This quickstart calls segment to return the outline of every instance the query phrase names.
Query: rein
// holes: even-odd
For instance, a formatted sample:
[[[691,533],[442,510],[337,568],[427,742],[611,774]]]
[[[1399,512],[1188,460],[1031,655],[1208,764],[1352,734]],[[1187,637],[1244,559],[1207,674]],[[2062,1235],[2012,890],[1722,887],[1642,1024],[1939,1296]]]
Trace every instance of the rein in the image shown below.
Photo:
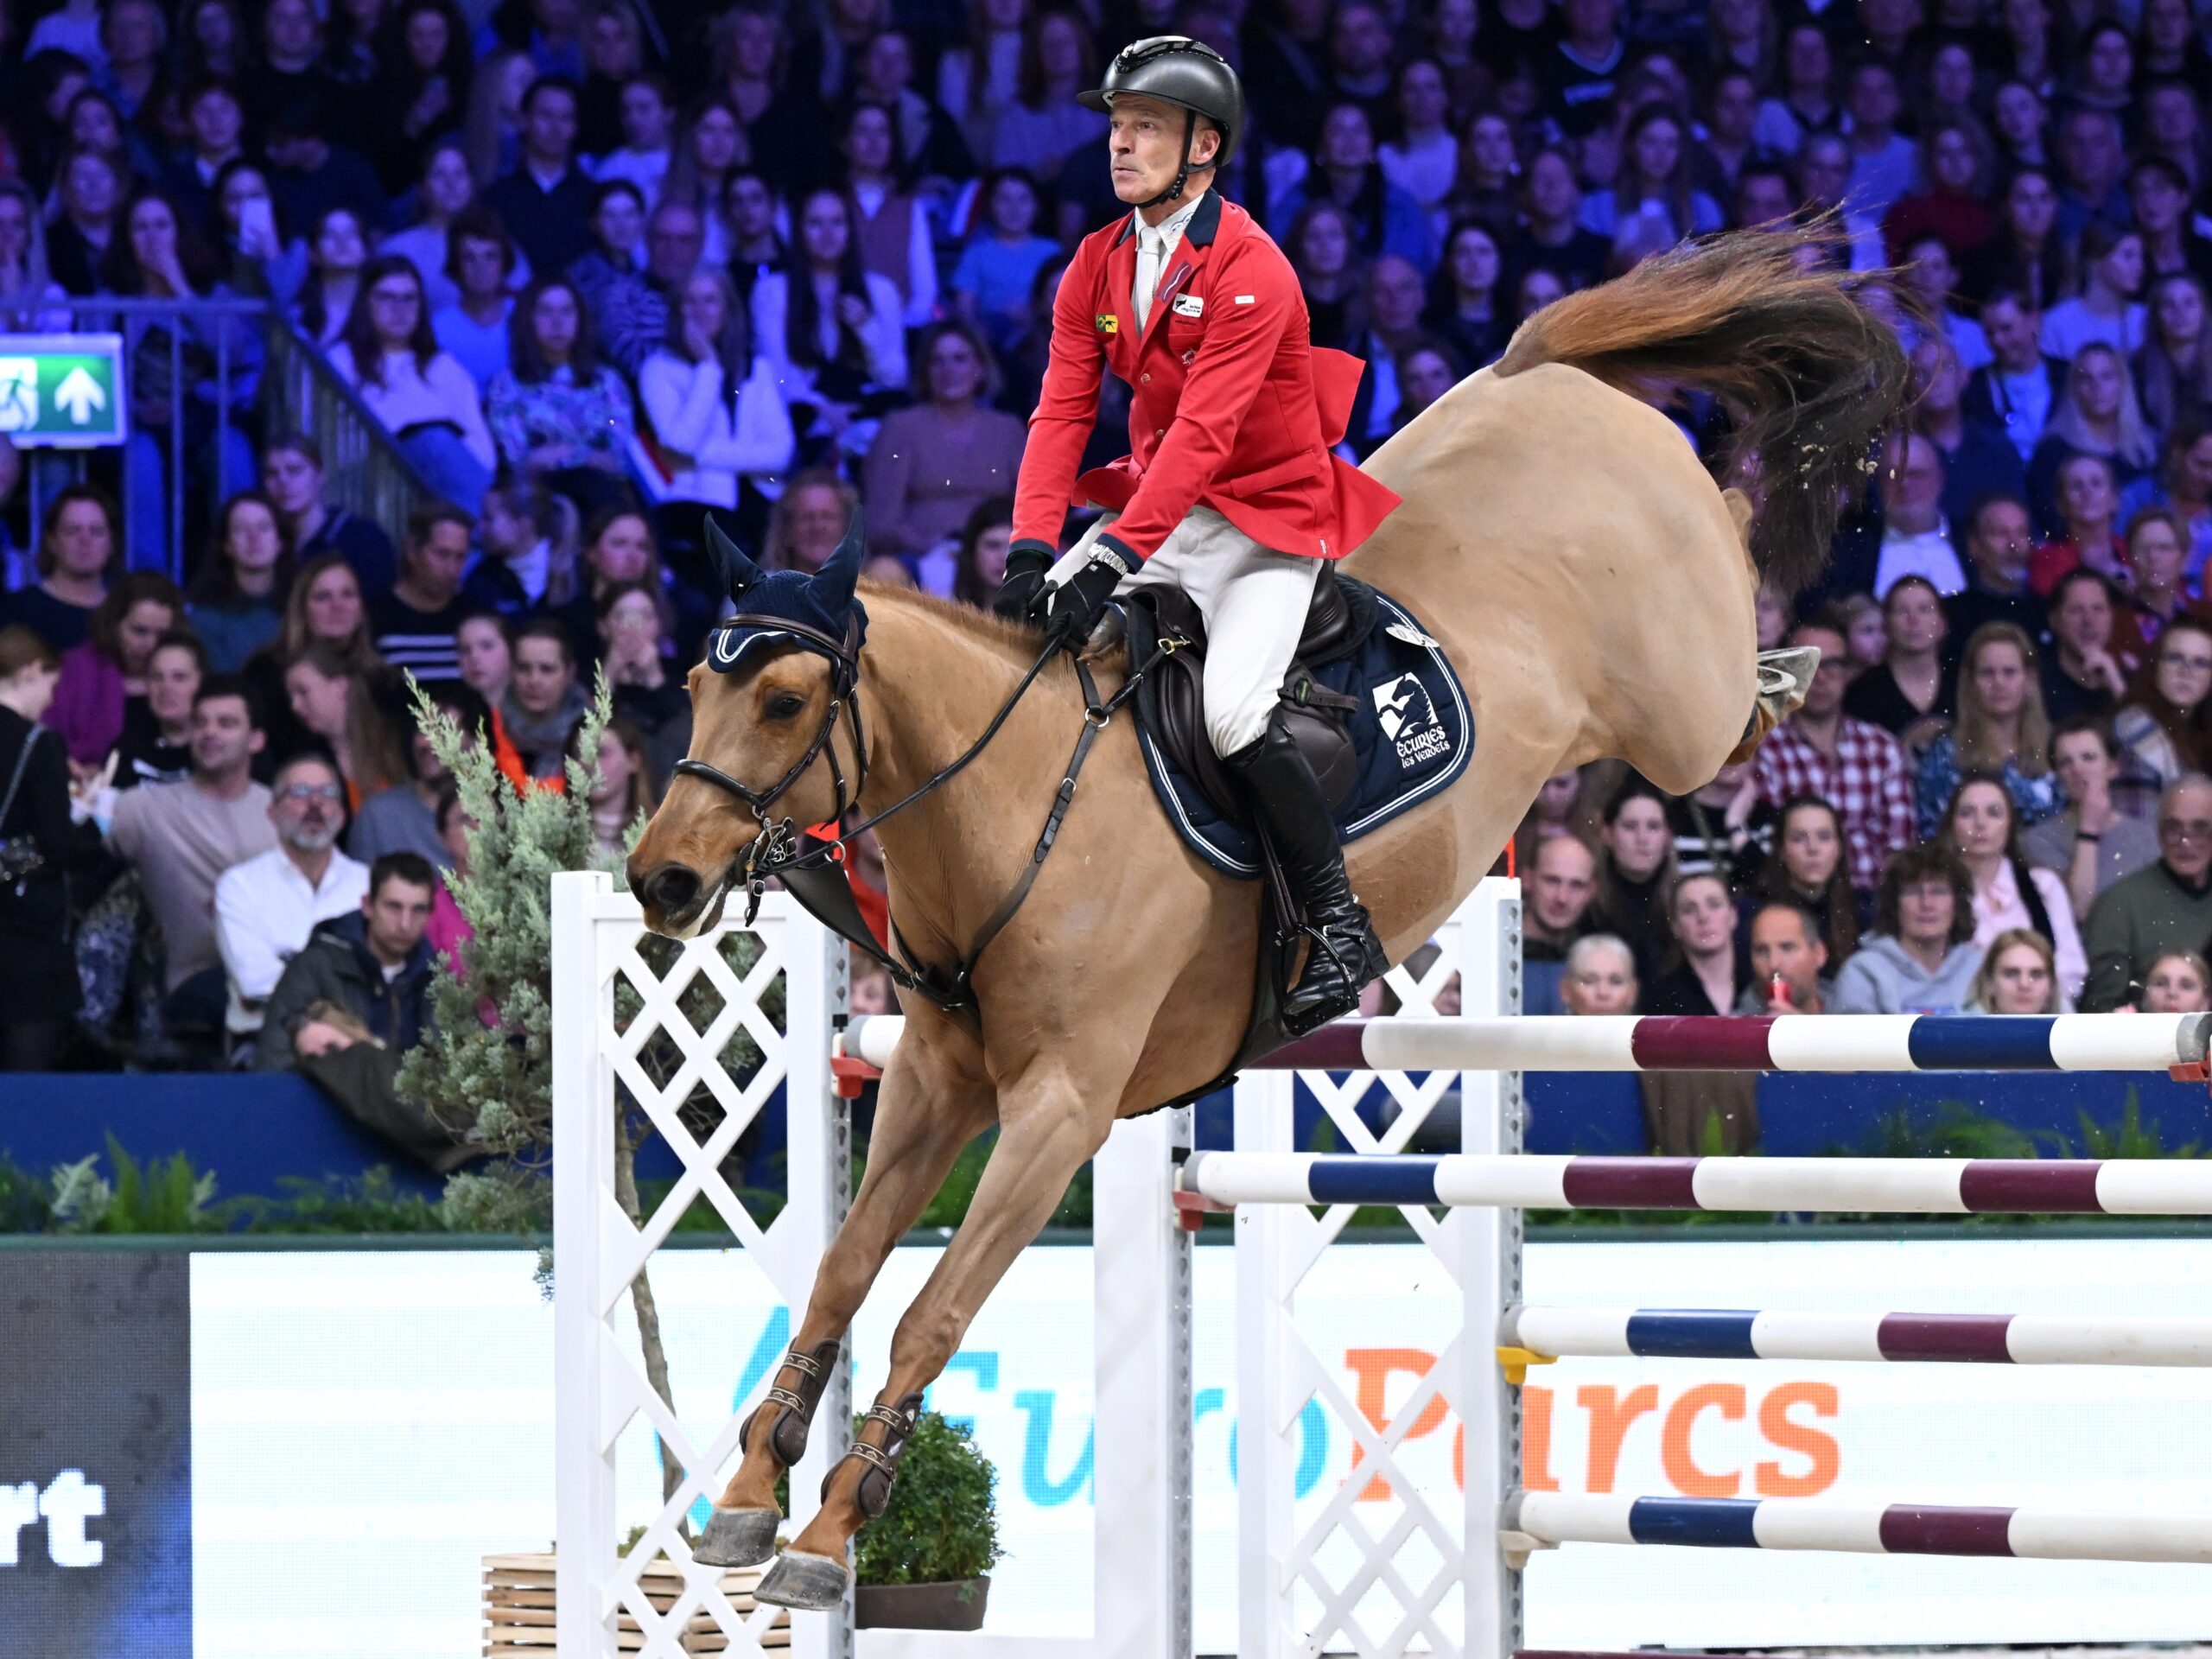
[[[1078,778],[1096,739],[1154,666],[1188,641],[1166,635],[1109,700],[1101,701],[1090,667],[1068,646],[1084,703],[1083,725],[1030,860],[951,972],[918,963],[895,921],[891,923],[895,954],[879,947],[861,914],[842,868],[846,844],[942,788],[985,751],[1062,645],[1048,642],[979,736],[961,754],[901,798],[841,833],[804,849],[793,818],[771,817],[773,806],[826,751],[836,790],[836,823],[842,823],[848,804],[848,787],[833,739],[840,714],[849,712],[858,771],[849,798],[855,806],[867,782],[868,762],[860,714],[860,623],[855,617],[842,641],[814,627],[777,617],[741,613],[717,624],[717,629],[754,626],[795,635],[830,657],[834,667],[830,701],[809,747],[770,789],[756,791],[710,763],[687,758],[676,763],[674,773],[700,778],[744,801],[760,828],[744,859],[742,876],[748,897],[743,924],[751,926],[769,880],[777,879],[816,919],[884,968],[894,984],[950,1012],[977,1012],[971,979],[981,956],[1025,903],[1071,805]]]

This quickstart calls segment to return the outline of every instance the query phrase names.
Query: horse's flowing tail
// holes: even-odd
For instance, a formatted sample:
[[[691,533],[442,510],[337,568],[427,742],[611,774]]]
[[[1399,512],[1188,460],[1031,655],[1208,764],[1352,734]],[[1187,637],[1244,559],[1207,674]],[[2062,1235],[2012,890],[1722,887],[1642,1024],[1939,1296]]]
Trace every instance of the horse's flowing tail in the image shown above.
[[[1706,391],[1730,407],[1737,429],[1719,472],[1724,481],[1745,481],[1757,508],[1750,547],[1758,569],[1789,593],[1807,585],[1824,566],[1840,506],[1872,470],[1874,441],[1898,419],[1907,382],[1907,361],[1895,331],[1869,304],[1870,293],[1889,288],[1882,274],[1856,275],[1825,268],[1838,239],[1831,225],[1802,229],[1739,232],[1708,238],[1646,260],[1621,278],[1557,301],[1521,324],[1495,370],[1504,376],[1552,362],[1575,366],[1634,396],[1675,385]]]

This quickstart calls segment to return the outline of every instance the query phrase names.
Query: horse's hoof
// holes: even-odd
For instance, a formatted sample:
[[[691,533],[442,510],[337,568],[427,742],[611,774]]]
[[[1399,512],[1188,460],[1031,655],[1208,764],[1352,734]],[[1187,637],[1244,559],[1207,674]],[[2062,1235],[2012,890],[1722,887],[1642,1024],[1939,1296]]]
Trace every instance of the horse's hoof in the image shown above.
[[[708,1523],[690,1554],[696,1564],[727,1568],[751,1567],[768,1560],[773,1551],[777,1529],[784,1517],[774,1509],[728,1510],[717,1507],[712,1510]]]
[[[756,1600],[798,1611],[826,1611],[840,1605],[843,1599],[850,1574],[842,1562],[787,1549],[764,1577],[753,1593]]]

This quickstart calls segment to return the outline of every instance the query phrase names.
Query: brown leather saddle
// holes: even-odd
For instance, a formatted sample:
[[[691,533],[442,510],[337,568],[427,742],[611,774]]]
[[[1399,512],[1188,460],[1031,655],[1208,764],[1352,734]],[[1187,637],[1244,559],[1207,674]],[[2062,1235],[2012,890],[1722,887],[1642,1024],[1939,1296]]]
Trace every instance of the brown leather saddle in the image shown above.
[[[1147,661],[1162,639],[1185,641],[1159,662],[1139,689],[1139,715],[1169,764],[1195,782],[1211,804],[1232,823],[1249,826],[1249,808],[1206,735],[1202,680],[1207,641],[1203,617],[1186,595],[1175,588],[1141,589],[1128,603],[1128,632],[1132,663]],[[1357,700],[1328,690],[1317,680],[1314,670],[1359,650],[1376,624],[1378,610],[1374,590],[1324,564],[1281,696],[1284,721],[1308,760],[1332,809],[1341,805],[1357,781],[1357,764],[1348,721]]]

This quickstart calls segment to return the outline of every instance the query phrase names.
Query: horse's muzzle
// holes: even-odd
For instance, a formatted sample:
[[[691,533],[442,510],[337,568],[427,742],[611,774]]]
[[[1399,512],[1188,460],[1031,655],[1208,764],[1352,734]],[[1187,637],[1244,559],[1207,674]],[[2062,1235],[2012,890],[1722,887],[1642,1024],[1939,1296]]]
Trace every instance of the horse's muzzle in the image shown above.
[[[688,865],[666,861],[640,874],[633,869],[630,874],[631,886],[645,907],[646,925],[655,932],[678,938],[690,938],[717,923],[727,889],[727,880],[709,881]]]

